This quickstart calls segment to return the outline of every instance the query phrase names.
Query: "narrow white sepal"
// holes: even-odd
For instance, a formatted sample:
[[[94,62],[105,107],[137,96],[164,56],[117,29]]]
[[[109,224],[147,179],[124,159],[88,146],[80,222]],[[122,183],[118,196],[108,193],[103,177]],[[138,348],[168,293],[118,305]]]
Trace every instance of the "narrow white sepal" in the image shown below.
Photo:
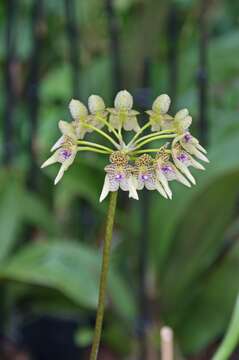
[[[62,178],[64,174],[65,169],[63,165],[64,164],[62,164],[56,177],[54,181],[54,185],[56,185]]]
[[[131,175],[128,180],[129,190],[129,198],[132,198],[136,200],[140,200],[139,199],[135,186],[133,181],[133,177]]]
[[[56,151],[52,156],[45,161],[41,166],[41,168],[44,168],[48,166],[57,162],[58,162],[58,155]]]
[[[99,202],[102,202],[107,196],[110,190],[109,181],[109,179],[107,173],[105,177],[104,183],[100,197]]]
[[[64,135],[62,135],[56,142],[52,147],[50,151],[52,152],[56,150],[63,144],[64,140]]]
[[[159,180],[163,187],[167,195],[171,200],[172,198],[172,192],[168,184],[168,181],[166,177],[165,177],[159,170],[158,175]]]
[[[163,197],[167,199],[168,197],[166,193],[161,184],[157,181],[156,181],[155,185],[156,189]]]

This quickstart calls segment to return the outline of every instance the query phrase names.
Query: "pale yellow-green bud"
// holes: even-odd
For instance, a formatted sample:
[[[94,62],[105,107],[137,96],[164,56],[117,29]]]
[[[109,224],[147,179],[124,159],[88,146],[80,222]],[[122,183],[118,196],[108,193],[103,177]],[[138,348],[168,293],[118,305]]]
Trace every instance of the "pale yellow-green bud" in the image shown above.
[[[74,120],[78,120],[82,117],[84,117],[88,115],[88,111],[86,107],[83,103],[78,100],[72,99],[69,104],[69,106],[70,112]]]
[[[189,114],[189,113],[188,109],[184,108],[186,109],[183,109],[177,112],[175,116],[175,120],[180,121],[187,117]]]
[[[93,114],[97,112],[100,112],[105,110],[105,105],[104,101],[100,96],[96,95],[91,95],[88,99],[88,106],[91,113]]]
[[[156,113],[160,113],[164,114],[168,112],[171,101],[169,96],[167,94],[163,94],[159,96],[158,96],[153,103],[152,108]]]
[[[121,90],[123,91],[118,92],[115,98],[114,104],[116,109],[119,110],[131,110],[133,105],[133,98],[131,94],[127,91],[125,90]]]

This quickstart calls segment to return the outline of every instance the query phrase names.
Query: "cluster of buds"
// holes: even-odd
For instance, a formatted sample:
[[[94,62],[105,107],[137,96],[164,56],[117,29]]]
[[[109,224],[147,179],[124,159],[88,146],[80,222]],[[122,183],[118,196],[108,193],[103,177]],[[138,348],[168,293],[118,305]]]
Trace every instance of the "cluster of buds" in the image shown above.
[[[128,91],[122,90],[116,95],[113,108],[107,108],[102,98],[97,95],[91,95],[88,100],[88,108],[78,100],[71,100],[69,107],[73,122],[59,121],[59,128],[62,134],[60,138],[52,148],[53,155],[43,163],[42,168],[57,162],[62,164],[55,180],[55,185],[61,179],[64,173],[73,162],[78,152],[89,151],[109,156],[110,164],[105,167],[106,176],[100,197],[100,201],[104,200],[109,192],[119,190],[128,191],[131,198],[138,199],[138,191],[143,189],[156,190],[165,198],[172,199],[172,192],[169,186],[169,181],[175,180],[189,187],[196,182],[189,169],[190,166],[204,171],[204,166],[194,158],[205,162],[209,162],[206,156],[206,150],[200,145],[198,140],[190,134],[189,128],[193,120],[186,108],[177,112],[175,116],[168,114],[171,101],[168,95],[164,94],[157,97],[152,106],[151,110],[145,111],[149,117],[147,122],[140,128],[137,118],[139,112],[133,109],[133,97]],[[105,142],[93,142],[84,139],[93,131],[98,134],[100,139]],[[135,133],[127,144],[125,141],[123,131],[134,131]],[[160,140],[167,142],[159,147],[151,147]],[[144,130],[151,128],[151,133],[143,135]]]

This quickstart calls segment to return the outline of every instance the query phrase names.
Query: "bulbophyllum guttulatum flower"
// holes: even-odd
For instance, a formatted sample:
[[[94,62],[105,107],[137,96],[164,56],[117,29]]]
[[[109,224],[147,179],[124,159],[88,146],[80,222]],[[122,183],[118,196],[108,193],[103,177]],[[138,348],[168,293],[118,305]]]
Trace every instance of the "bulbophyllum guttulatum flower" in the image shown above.
[[[109,113],[110,113],[109,121],[114,128],[117,129],[122,129],[122,128],[127,131],[133,130],[136,132],[140,130],[137,119],[137,114],[138,116],[139,112],[132,109],[133,105],[133,98],[131,94],[127,91],[125,90],[121,90],[116,96],[114,102],[114,108],[108,108]]]
[[[105,178],[103,187],[100,197],[100,201],[104,200],[110,192],[114,192],[120,189],[128,192],[130,198],[138,199],[138,192],[144,188],[156,191],[166,198],[172,199],[172,192],[169,186],[170,181],[175,180],[188,187],[196,183],[194,178],[188,168],[191,166],[197,169],[204,170],[203,166],[195,158],[207,162],[206,151],[199,143],[197,139],[190,134],[189,128],[193,120],[187,109],[179,110],[174,117],[168,114],[171,101],[168,95],[164,94],[157,97],[152,106],[152,110],[147,111],[149,118],[141,128],[137,120],[138,111],[133,110],[133,97],[128,91],[122,90],[116,95],[113,108],[107,108],[103,99],[97,95],[91,95],[88,100],[88,108],[78,100],[71,100],[69,107],[73,122],[59,121],[59,128],[62,135],[50,151],[55,151],[53,155],[43,163],[42,168],[57,162],[62,164],[55,180],[55,184],[61,179],[64,173],[73,162],[78,152],[82,153],[87,151],[109,156],[109,164],[105,166]],[[134,131],[130,141],[126,143],[123,131]],[[92,132],[98,135],[99,141],[93,142],[88,139]],[[167,143],[160,146],[152,146],[163,139]],[[152,132],[144,135],[144,131],[150,127]],[[172,140],[171,148],[168,142]]]

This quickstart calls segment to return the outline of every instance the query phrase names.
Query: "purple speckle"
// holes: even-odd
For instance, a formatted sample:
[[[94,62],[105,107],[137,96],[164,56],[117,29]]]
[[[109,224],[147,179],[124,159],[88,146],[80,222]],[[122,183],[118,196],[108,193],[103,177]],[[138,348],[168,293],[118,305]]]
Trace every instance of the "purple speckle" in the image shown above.
[[[187,132],[184,136],[184,140],[185,142],[189,142],[191,140],[192,136],[188,133]]]
[[[146,174],[145,174],[141,176],[142,180],[147,181],[149,178],[150,177]]]
[[[115,176],[115,180],[120,181],[123,179],[123,175],[121,174],[116,174]]]
[[[183,162],[188,160],[188,156],[184,153],[180,153],[177,157],[178,160],[182,162]]]
[[[171,171],[172,173],[172,169],[171,166],[167,165],[165,165],[161,167],[161,170],[166,174],[170,173]]]
[[[63,160],[67,160],[72,154],[72,152],[68,149],[62,149],[60,152],[60,154],[63,159]]]

